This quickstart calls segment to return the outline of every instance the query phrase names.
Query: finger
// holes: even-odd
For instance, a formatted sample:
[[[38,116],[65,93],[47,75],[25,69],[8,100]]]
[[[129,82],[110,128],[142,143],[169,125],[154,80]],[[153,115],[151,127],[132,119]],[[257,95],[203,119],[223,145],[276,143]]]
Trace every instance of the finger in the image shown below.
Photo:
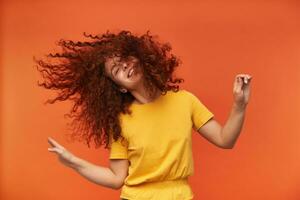
[[[241,81],[244,82],[243,77],[244,79],[244,74],[239,74],[235,77],[238,79],[239,79],[243,80]]]
[[[241,82],[242,78],[239,76],[238,75],[235,79],[234,83],[237,85],[238,85],[242,84],[242,80]]]
[[[253,77],[251,75],[247,74],[239,74],[235,76],[238,77],[249,77],[247,78]]]
[[[48,137],[48,140],[50,144],[56,147],[61,148],[65,148],[53,139],[50,137]]]
[[[247,76],[247,74],[237,74],[236,77],[243,77]]]
[[[49,144],[54,147],[58,146],[57,145],[56,143],[58,142],[55,142],[52,138],[48,137],[47,139]]]
[[[55,148],[48,148],[48,151],[53,152],[57,152],[57,149]]]
[[[59,149],[55,147],[53,148],[48,148],[48,151],[53,152],[60,154],[62,153],[62,149]]]
[[[247,75],[248,83],[252,77],[252,76],[247,74]]]
[[[235,77],[238,78],[240,78],[242,81],[242,83],[248,84],[250,81],[252,77],[253,76],[251,76],[247,74],[239,74]]]
[[[251,79],[252,81],[252,76],[248,75],[246,81],[247,79],[247,83],[250,83]]]
[[[248,82],[248,76],[244,75],[246,76],[241,76],[242,82],[244,82],[246,85]]]
[[[239,92],[241,90],[243,83],[242,78],[241,77],[237,77],[234,85],[234,91]]]

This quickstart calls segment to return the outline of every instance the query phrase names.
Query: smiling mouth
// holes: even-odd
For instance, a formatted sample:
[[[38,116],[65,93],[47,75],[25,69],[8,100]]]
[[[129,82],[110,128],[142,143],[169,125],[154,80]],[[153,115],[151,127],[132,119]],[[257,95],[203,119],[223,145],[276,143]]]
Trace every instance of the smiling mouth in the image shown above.
[[[134,72],[134,68],[132,66],[131,68],[128,72],[127,78],[128,76],[128,78],[131,77]]]

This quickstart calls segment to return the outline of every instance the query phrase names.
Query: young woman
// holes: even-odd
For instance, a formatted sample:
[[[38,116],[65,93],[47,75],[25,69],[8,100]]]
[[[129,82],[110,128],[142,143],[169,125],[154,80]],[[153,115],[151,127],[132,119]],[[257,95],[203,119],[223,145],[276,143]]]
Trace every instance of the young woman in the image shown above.
[[[139,200],[186,200],[193,199],[193,193],[187,179],[194,171],[193,165],[191,133],[193,129],[203,135],[206,139],[220,148],[232,149],[241,131],[250,94],[250,81],[252,77],[247,74],[240,74],[235,77],[233,92],[234,100],[232,110],[226,123],[223,128],[214,118],[214,116],[197,97],[187,90],[179,89],[178,83],[182,83],[183,79],[174,78],[174,70],[180,64],[180,60],[170,52],[171,46],[167,43],[161,43],[148,33],[139,36],[134,35],[129,31],[121,31],[116,34],[107,32],[99,36],[84,35],[92,40],[88,42],[74,42],[60,39],[59,43],[63,48],[63,53],[49,54],[48,57],[59,60],[58,64],[36,59],[38,69],[45,79],[45,83],[38,84],[48,89],[55,89],[60,91],[58,97],[47,102],[53,103],[57,100],[71,100],[75,102],[70,116],[75,118],[73,122],[81,122],[77,129],[73,132],[73,136],[86,139],[88,147],[92,137],[97,147],[104,142],[106,148],[110,149],[110,167],[97,166],[76,156],[49,136],[48,141],[52,147],[47,149],[57,154],[60,161],[67,166],[75,170],[84,177],[93,182],[102,186],[117,189],[122,188],[120,199]]]

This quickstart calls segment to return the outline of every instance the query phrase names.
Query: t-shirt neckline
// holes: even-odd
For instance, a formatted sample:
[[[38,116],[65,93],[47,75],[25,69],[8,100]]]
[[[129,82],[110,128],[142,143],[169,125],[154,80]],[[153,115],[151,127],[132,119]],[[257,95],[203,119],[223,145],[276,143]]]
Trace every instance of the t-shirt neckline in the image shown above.
[[[154,104],[157,102],[169,93],[169,91],[167,91],[166,94],[162,95],[164,94],[162,94],[154,100],[150,102],[142,104],[132,103],[131,106],[143,107]]]

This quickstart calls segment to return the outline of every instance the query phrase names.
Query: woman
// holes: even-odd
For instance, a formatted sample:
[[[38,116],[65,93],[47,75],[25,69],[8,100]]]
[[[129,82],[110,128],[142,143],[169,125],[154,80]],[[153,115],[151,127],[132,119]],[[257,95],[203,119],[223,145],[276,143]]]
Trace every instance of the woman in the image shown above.
[[[107,32],[99,36],[84,35],[93,40],[89,42],[77,42],[62,40],[58,43],[63,47],[63,53],[49,54],[50,58],[65,59],[55,64],[37,59],[38,69],[42,74],[46,81],[39,85],[49,89],[56,89],[61,91],[57,98],[48,102],[53,103],[57,100],[74,100],[75,104],[69,116],[75,117],[74,122],[79,121],[83,124],[80,128],[73,132],[73,136],[86,139],[88,147],[91,138],[93,137],[96,145],[106,143],[105,147],[110,149],[110,167],[103,167],[94,165],[74,155],[49,136],[48,140],[52,147],[47,149],[57,154],[62,163],[75,170],[84,177],[93,182],[102,186],[117,189],[122,188],[120,199],[140,200],[144,199],[183,200],[193,199],[193,193],[188,182],[188,177],[193,174],[192,143],[191,139],[192,127],[200,133],[209,141],[221,148],[232,149],[241,130],[250,93],[250,81],[252,77],[246,74],[237,75],[234,82],[234,102],[229,118],[223,128],[213,117],[215,117],[196,96],[186,90],[180,89],[177,83],[181,83],[184,79],[174,78],[174,70],[180,64],[180,60],[170,52],[171,48],[168,43],[160,43],[151,36],[148,32],[141,36],[132,35],[130,31],[121,31],[117,34]]]

